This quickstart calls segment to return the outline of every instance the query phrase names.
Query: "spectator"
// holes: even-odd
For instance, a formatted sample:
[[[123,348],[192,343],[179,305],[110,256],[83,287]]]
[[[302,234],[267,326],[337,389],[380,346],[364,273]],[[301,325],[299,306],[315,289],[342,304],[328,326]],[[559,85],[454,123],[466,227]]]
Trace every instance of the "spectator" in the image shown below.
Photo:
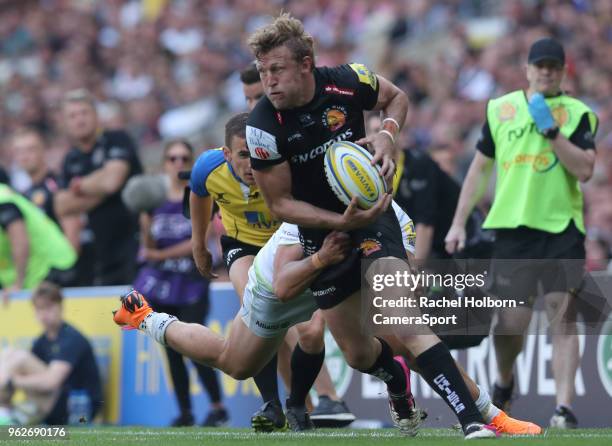
[[[34,341],[31,352],[8,349],[0,351],[0,424],[32,424],[41,422],[51,425],[67,425],[70,418],[82,422],[90,422],[102,407],[102,391],[100,377],[93,350],[88,340],[75,328],[63,320],[63,298],[60,288],[50,282],[43,282],[33,291],[32,300],[36,317],[43,327],[44,333]],[[22,390],[35,410],[22,410],[18,407],[11,407],[11,399],[15,390]],[[69,401],[78,394],[80,398],[78,412],[69,414]],[[76,409],[75,404],[70,404]]]
[[[529,304],[521,308],[503,309],[498,312],[498,321],[494,329],[494,342],[498,368],[493,397],[494,405],[504,409],[509,407],[514,385],[513,365],[521,350],[531,317],[534,298],[540,295],[540,285],[545,301],[552,337],[552,365],[555,384],[557,406],[550,420],[551,427],[576,428],[577,420],[571,409],[575,378],[580,359],[576,322],[576,301],[573,296],[582,282],[585,254],[585,229],[583,217],[583,198],[579,183],[588,181],[592,175],[595,162],[595,136],[599,120],[587,105],[563,92],[560,86],[567,69],[564,49],[556,39],[544,38],[536,41],[530,46],[526,71],[529,87],[525,90],[513,91],[490,101],[487,106],[487,115],[474,159],[462,188],[454,218],[446,239],[447,250],[452,253],[466,245],[466,223],[475,203],[481,196],[494,167],[497,173],[495,197],[483,228],[497,230],[492,256],[496,259],[511,259],[515,262],[493,261],[494,292],[500,297],[525,299]],[[577,259],[569,265],[567,259]]]
[[[6,304],[11,292],[20,290],[24,288],[33,288],[45,279],[63,285],[70,285],[74,280],[75,272],[73,268],[76,261],[76,253],[57,225],[51,220],[32,203],[6,185],[0,183],[0,265],[0,285],[3,290],[3,299]]]
[[[170,185],[166,202],[148,214],[142,214],[140,219],[143,256],[147,263],[140,271],[133,286],[147,295],[155,310],[174,315],[184,321],[202,324],[207,316],[209,305],[208,296],[209,282],[199,275],[192,257],[191,222],[183,216],[183,196],[187,181],[178,178],[179,172],[191,169],[194,157],[193,149],[189,143],[183,140],[168,142],[164,151],[164,170]],[[189,389],[189,378],[182,355],[167,346],[166,348],[170,371],[180,412],[179,416],[172,422],[172,426],[189,426],[194,424]],[[230,420],[221,399],[221,392],[216,371],[209,367],[193,362],[198,374],[210,397],[212,409],[201,425],[211,427],[224,425]]]
[[[59,224],[65,235],[79,256],[75,269],[75,278],[70,285],[77,286],[87,286],[93,284],[93,248],[91,230],[86,227],[86,217],[79,215],[65,216],[58,221],[53,205],[53,197],[59,188],[57,177],[49,170],[45,157],[45,142],[41,134],[33,128],[23,128],[16,131],[12,136],[11,140],[17,163],[29,176],[31,180],[31,186],[22,193],[33,203],[46,213],[50,219]]]
[[[135,272],[135,262],[137,251],[137,218],[128,211],[121,199],[120,193],[126,182],[131,176],[141,173],[142,169],[134,143],[126,133],[120,130],[112,131],[99,129],[95,103],[92,97],[85,90],[76,90],[67,94],[62,105],[62,116],[65,122],[66,131],[74,146],[63,161],[63,181],[66,189],[58,192],[55,198],[55,208],[60,218],[66,216],[87,212],[89,223],[94,235],[95,271],[95,285],[113,285],[131,283]]]

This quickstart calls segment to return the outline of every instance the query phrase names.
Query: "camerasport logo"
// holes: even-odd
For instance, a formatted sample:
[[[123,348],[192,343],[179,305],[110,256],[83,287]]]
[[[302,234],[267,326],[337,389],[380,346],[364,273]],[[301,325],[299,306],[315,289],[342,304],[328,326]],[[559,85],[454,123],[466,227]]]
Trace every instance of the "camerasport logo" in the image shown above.
[[[598,370],[602,384],[610,396],[612,397],[612,318],[609,318],[603,326],[598,340],[597,351],[597,362]]]
[[[326,109],[323,113],[322,119],[323,125],[332,131],[332,132],[337,130],[344,126],[348,115],[346,109],[342,106],[338,106],[334,105]]]

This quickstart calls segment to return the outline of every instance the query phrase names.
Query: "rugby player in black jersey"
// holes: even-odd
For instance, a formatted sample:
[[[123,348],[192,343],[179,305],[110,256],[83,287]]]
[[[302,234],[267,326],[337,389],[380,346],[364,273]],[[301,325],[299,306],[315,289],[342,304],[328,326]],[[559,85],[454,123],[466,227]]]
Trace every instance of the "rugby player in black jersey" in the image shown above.
[[[349,231],[356,247],[367,241],[369,249],[354,253],[341,263],[328,268],[310,285],[331,331],[351,366],[381,379],[386,383],[389,393],[392,416],[399,425],[410,420],[414,413],[411,400],[407,398],[405,377],[400,365],[393,358],[392,349],[383,340],[362,334],[358,322],[361,314],[360,287],[360,258],[405,258],[399,224],[390,207],[391,195],[387,194],[370,210],[357,210],[355,199],[347,208],[336,198],[324,178],[323,160],[326,149],[335,141],[348,140],[370,146],[374,153],[374,162],[382,162],[382,172],[389,183],[395,170],[393,160],[395,137],[406,117],[408,102],[406,95],[387,80],[374,74],[361,64],[342,65],[334,68],[315,68],[313,38],[304,31],[302,22],[282,13],[275,21],[253,33],[248,43],[255,56],[266,95],[251,113],[247,125],[247,140],[255,178],[272,213],[284,221],[299,225],[301,239],[305,255],[310,255],[320,247],[325,236],[332,230]],[[414,355],[424,378],[458,416],[467,439],[496,436],[485,425],[448,350],[432,332],[426,335],[401,335],[402,342]],[[382,131],[365,138],[363,110],[381,110],[384,116]]]

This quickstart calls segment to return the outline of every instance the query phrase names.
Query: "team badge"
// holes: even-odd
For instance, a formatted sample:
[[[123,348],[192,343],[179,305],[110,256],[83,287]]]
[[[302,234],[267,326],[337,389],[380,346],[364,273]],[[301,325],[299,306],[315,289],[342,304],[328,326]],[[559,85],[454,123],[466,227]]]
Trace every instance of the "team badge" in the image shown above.
[[[569,114],[566,108],[561,104],[558,105],[551,109],[551,113],[558,127],[563,127],[564,123],[565,125],[569,119]]]
[[[46,194],[43,190],[37,189],[39,190],[34,191],[31,197],[31,200],[36,206],[41,207],[43,206],[46,200]]]
[[[498,119],[503,122],[511,120],[515,117],[516,113],[516,107],[512,103],[508,102],[504,102],[499,106],[498,111]]]
[[[345,107],[335,105],[326,109],[323,113],[322,120],[325,127],[329,129],[333,132],[339,129],[346,124],[347,114]]]
[[[381,243],[377,240],[368,238],[363,240],[360,245],[360,250],[362,251],[363,255],[367,257],[375,252],[380,251],[382,248]]]

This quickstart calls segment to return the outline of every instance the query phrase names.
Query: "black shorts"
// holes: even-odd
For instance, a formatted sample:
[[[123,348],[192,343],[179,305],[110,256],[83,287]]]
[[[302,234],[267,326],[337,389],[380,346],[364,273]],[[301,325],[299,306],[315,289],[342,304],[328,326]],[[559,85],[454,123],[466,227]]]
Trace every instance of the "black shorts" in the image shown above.
[[[389,257],[406,259],[407,255],[404,249],[401,230],[398,220],[390,205],[389,209],[370,226],[349,232],[355,247],[347,258],[342,262],[324,269],[320,275],[314,280],[310,287],[319,308],[328,309],[337,305],[356,292],[361,289],[361,260],[368,260]],[[331,231],[314,230],[310,228],[300,228],[300,239],[305,255],[311,255],[321,247],[325,236]]]
[[[222,250],[223,259],[228,272],[229,272],[233,263],[240,258],[251,255],[256,256],[261,248],[257,246],[246,243],[225,235],[222,235],[220,239]]]
[[[579,288],[584,276],[584,269],[585,249],[584,245],[585,237],[576,227],[572,220],[566,229],[560,233],[556,234],[524,227],[497,230],[496,240],[493,249],[492,276],[492,292],[504,297],[519,297],[532,298],[541,293],[572,291]]]

